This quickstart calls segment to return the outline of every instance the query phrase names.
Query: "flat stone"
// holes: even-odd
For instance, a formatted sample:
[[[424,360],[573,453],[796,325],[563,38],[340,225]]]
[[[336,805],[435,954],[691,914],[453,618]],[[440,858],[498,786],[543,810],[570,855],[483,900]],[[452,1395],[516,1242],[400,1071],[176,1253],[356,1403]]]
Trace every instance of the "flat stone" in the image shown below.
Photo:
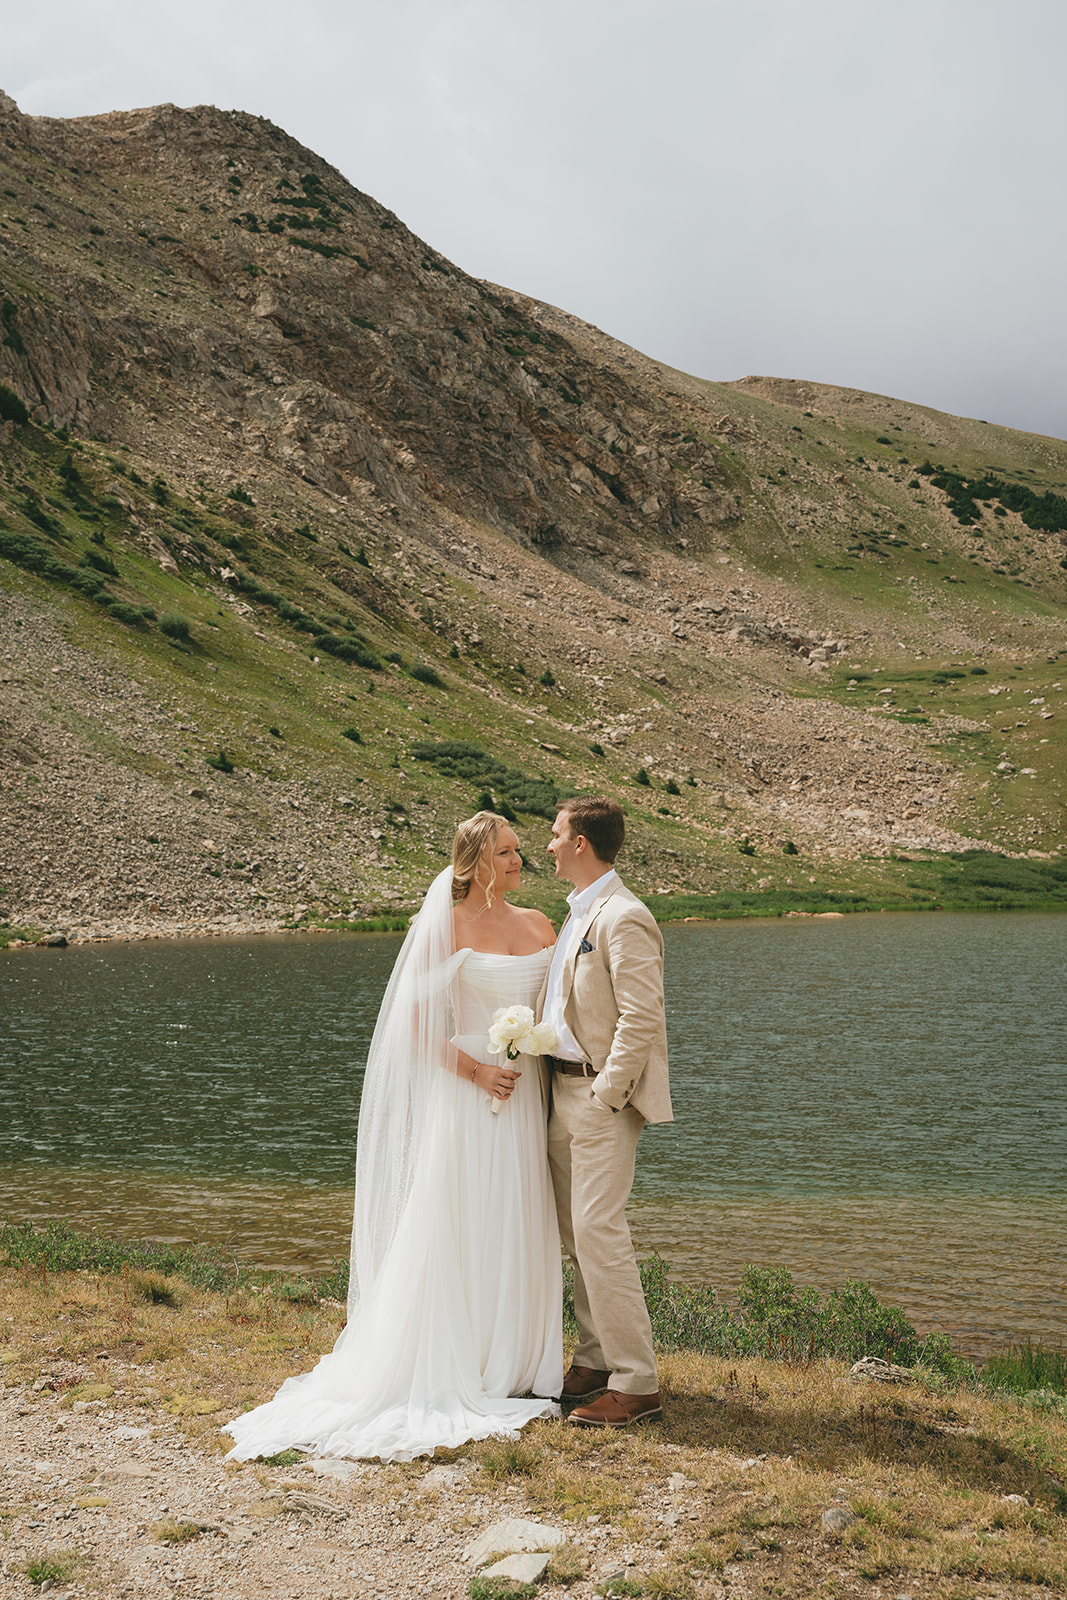
[[[493,1555],[500,1556],[523,1552],[541,1552],[552,1549],[565,1542],[566,1534],[562,1531],[537,1522],[515,1518],[505,1518],[489,1527],[463,1551],[463,1559],[478,1565]]]
[[[820,1519],[822,1529],[824,1533],[832,1535],[840,1535],[846,1532],[857,1523],[859,1519],[849,1508],[842,1506],[833,1506],[823,1512]]]
[[[343,1482],[363,1474],[366,1469],[362,1463],[340,1458],[315,1458],[304,1464],[318,1476]]]
[[[473,1469],[468,1463],[456,1463],[454,1464],[442,1464],[432,1468],[423,1477],[419,1486],[420,1492],[455,1488],[465,1483]]]
[[[119,1440],[129,1441],[147,1438],[151,1436],[151,1429],[147,1427],[120,1426],[112,1431],[112,1437]]]
[[[156,1472],[153,1467],[144,1463],[132,1461],[117,1464],[104,1470],[100,1475],[101,1479],[105,1481],[124,1478],[139,1479],[147,1479],[155,1476]]]
[[[513,1579],[523,1583],[534,1583],[543,1575],[550,1559],[549,1552],[526,1552],[513,1554],[484,1569],[483,1576],[492,1576]]]

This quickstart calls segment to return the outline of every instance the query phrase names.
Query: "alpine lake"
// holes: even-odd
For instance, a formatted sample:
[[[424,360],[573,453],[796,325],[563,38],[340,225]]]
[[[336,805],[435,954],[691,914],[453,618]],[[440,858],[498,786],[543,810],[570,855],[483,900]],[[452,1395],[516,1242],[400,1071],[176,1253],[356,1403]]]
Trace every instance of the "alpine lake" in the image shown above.
[[[1053,913],[903,914],[669,925],[665,930],[667,1012],[676,1121],[643,1133],[630,1219],[638,1251],[660,1250],[680,1277],[712,1283],[730,1300],[745,1262],[783,1267],[824,1293],[850,1277],[870,1281],[878,1296],[903,1307],[921,1330],[943,1329],[972,1357],[1029,1338],[1062,1347],[1067,1329],[1067,918]],[[10,952],[0,964],[0,1216],[18,1222],[56,1218],[125,1238],[193,1240],[225,1246],[244,1262],[296,1271],[322,1271],[347,1251],[358,1105],[367,1043],[401,936],[323,934],[95,945]]]

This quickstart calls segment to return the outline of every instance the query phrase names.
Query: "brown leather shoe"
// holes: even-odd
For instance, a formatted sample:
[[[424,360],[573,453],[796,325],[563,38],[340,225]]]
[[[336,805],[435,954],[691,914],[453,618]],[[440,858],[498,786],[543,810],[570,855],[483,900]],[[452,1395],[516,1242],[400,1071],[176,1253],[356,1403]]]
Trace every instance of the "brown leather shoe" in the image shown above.
[[[562,1399],[584,1399],[605,1389],[611,1374],[608,1372],[573,1364],[564,1378],[561,1394]]]
[[[581,1426],[598,1427],[624,1427],[636,1421],[647,1422],[662,1420],[659,1391],[648,1395],[631,1395],[609,1390],[604,1395],[587,1406],[577,1408],[569,1413],[568,1422]]]

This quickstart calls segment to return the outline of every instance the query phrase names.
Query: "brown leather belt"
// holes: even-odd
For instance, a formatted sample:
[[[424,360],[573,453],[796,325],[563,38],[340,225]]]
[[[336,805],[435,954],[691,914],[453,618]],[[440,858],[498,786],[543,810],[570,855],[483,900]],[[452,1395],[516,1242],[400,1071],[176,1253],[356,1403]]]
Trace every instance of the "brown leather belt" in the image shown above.
[[[596,1077],[596,1070],[591,1063],[562,1060],[551,1055],[546,1057],[553,1070],[567,1076],[590,1077]]]

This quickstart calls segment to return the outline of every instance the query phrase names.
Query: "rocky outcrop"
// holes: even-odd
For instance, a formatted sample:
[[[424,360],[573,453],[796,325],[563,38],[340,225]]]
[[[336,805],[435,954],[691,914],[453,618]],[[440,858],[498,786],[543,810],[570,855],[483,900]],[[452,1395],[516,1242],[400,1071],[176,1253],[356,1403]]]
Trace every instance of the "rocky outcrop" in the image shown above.
[[[144,446],[149,424],[166,429],[193,476],[220,471],[236,448],[341,496],[368,485],[401,509],[431,503],[486,517],[517,539],[542,543],[605,522],[625,544],[629,535],[671,538],[685,527],[712,527],[736,518],[740,508],[717,452],[704,441],[679,439],[647,389],[617,371],[589,365],[531,301],[475,281],[409,232],[391,213],[268,122],[244,114],[166,106],[68,121],[0,114],[0,128],[26,234],[11,238],[6,294],[11,337],[0,350],[0,375],[42,419]]]

